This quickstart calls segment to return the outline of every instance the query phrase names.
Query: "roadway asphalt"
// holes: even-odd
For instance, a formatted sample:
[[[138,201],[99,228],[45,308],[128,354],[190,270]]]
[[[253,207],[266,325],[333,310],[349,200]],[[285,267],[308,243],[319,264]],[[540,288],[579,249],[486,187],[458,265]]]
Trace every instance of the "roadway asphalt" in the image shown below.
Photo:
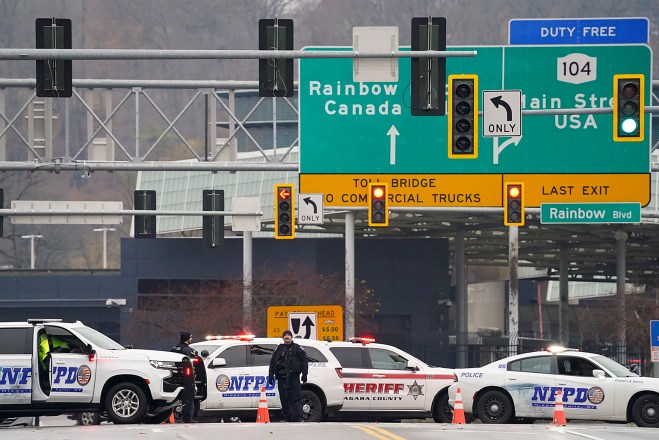
[[[114,440],[146,440],[150,439],[165,440],[204,440],[215,438],[254,440],[266,437],[293,440],[335,440],[339,438],[359,440],[431,440],[444,439],[533,440],[574,439],[607,440],[632,439],[648,440],[657,438],[657,430],[649,428],[639,428],[631,424],[625,425],[600,423],[594,424],[574,423],[564,427],[553,427],[548,421],[525,425],[487,425],[476,423],[465,425],[450,425],[430,423],[306,423],[300,424],[278,423],[267,424],[247,423],[220,423],[141,425],[123,425],[103,424],[96,426],[74,426],[74,422],[63,417],[42,418],[42,427],[13,427],[0,429],[0,438],[15,440]]]

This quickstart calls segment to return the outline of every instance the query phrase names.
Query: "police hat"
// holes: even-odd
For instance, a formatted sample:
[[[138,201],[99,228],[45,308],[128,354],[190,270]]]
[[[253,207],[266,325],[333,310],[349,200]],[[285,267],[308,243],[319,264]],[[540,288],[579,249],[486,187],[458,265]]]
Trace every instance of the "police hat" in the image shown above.
[[[185,331],[181,331],[180,334],[180,343],[187,342],[192,336],[191,332]]]

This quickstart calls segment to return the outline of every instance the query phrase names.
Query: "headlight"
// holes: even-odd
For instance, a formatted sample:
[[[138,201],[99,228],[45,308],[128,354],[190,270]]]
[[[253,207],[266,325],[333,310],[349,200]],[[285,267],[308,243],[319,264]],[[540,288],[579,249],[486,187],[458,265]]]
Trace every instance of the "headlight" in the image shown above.
[[[167,369],[174,370],[178,368],[175,361],[167,361],[149,360],[150,364],[155,368],[162,369]]]

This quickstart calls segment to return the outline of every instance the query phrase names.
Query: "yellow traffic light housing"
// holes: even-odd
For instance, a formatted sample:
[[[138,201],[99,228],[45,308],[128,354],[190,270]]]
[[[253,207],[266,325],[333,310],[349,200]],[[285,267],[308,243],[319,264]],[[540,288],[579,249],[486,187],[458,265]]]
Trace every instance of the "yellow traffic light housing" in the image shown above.
[[[387,184],[383,183],[370,183],[368,187],[368,225],[372,227],[385,227],[389,225]]]
[[[476,159],[478,155],[478,75],[449,75],[448,80],[448,157],[455,159]]]
[[[274,218],[274,227],[275,239],[294,239],[295,233],[294,185],[290,184],[276,184],[275,189]]]
[[[524,226],[525,222],[524,207],[524,183],[504,183],[504,226]]]
[[[636,142],[644,140],[644,75],[640,74],[619,74],[614,76],[613,105],[613,137],[615,141],[624,142]]]

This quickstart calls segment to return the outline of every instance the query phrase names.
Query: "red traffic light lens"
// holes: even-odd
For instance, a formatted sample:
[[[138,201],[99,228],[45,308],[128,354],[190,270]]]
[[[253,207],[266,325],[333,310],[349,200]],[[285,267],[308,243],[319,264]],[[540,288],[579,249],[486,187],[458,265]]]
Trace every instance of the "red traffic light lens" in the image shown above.
[[[637,96],[638,92],[638,87],[637,83],[629,82],[624,84],[621,91],[621,95],[626,98],[632,98]]]
[[[510,186],[508,189],[508,193],[509,197],[514,198],[519,198],[521,194],[521,190],[519,186]]]

